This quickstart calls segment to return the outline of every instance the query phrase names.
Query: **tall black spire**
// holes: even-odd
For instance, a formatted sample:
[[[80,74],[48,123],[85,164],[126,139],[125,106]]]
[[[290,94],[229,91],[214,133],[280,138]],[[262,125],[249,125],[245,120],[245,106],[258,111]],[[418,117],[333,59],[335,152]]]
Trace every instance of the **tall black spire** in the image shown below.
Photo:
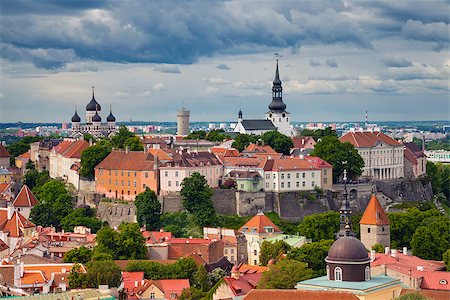
[[[91,101],[87,104],[86,109],[88,111],[101,111],[101,107],[97,101],[96,102],[94,91],[94,86],[92,86],[92,97]]]
[[[339,211],[340,215],[340,228],[338,232],[336,234],[336,238],[339,238],[345,236],[355,236],[354,232],[352,231],[351,224],[351,216],[352,212],[348,198],[347,185],[347,170],[344,170],[344,176],[343,178],[344,182],[343,201],[341,207]]]
[[[286,109],[286,105],[283,103],[282,98],[282,84],[279,75],[278,59],[277,58],[276,65],[275,78],[274,78],[272,90],[272,101],[268,106],[271,112],[277,112],[281,113],[282,112]]]

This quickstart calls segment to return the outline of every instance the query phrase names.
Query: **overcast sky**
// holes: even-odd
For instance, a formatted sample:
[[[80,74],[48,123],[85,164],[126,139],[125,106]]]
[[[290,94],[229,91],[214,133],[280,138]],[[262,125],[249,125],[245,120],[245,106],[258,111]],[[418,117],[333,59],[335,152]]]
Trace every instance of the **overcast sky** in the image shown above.
[[[70,121],[76,104],[81,117],[91,97],[91,86],[95,86],[96,98],[103,108],[102,115],[105,119],[109,104],[118,120],[175,121],[177,109],[184,103],[191,112],[191,121],[234,121],[241,108],[245,118],[262,118],[271,100],[271,82],[274,76],[275,52],[280,55],[280,73],[284,92],[283,99],[294,121],[329,121],[362,120],[367,108],[370,120],[450,120],[449,79],[450,69],[449,46],[449,1],[205,1],[115,1],[91,0],[43,1],[2,0],[0,4],[1,50],[0,122],[21,121],[25,122]]]

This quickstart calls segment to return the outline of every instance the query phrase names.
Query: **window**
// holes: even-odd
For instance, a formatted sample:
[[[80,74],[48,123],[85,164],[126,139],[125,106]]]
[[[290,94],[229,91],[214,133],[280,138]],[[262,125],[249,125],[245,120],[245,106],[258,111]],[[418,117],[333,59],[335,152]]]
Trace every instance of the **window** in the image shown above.
[[[171,181],[168,181],[168,186],[171,187]]]
[[[315,174],[313,171],[311,174],[312,179],[313,177],[314,179]]]
[[[327,182],[327,178],[324,178],[323,181],[325,185]]]
[[[257,255],[257,250],[254,250],[254,255]]]
[[[284,182],[281,183],[281,188],[284,188]]]
[[[137,186],[137,181],[135,179],[134,184],[135,189]]]
[[[290,173],[287,174],[287,179],[290,179]]]
[[[145,172],[145,178],[148,178],[148,172]]]
[[[305,178],[306,174],[304,173],[302,173],[302,178]]]
[[[281,179],[284,179],[284,173],[281,174]]]
[[[366,266],[365,271],[365,280],[368,281],[369,281],[371,276],[370,275],[370,267],[368,266]]]
[[[276,184],[274,182],[273,184],[273,188],[275,189],[276,188]]]
[[[165,171],[165,177],[168,177],[168,171]]]
[[[110,180],[109,178],[109,184],[113,183],[112,182],[111,178]]]
[[[116,169],[115,174],[116,177],[118,175],[118,171]]]
[[[334,270],[334,280],[337,281],[342,281],[342,269],[340,267],[336,267]]]
[[[266,189],[267,188],[269,188],[269,183],[267,181],[265,184]]]
[[[276,174],[273,174],[273,179],[276,179]]]
[[[175,171],[175,177],[178,177],[178,171]]]
[[[121,183],[123,187],[124,185],[124,181],[122,179]]]
[[[224,254],[228,254],[228,249],[224,249]]]
[[[127,176],[130,177],[130,171],[128,171]]]
[[[299,187],[299,182],[296,182],[296,187]]]
[[[257,265],[257,260],[254,260],[254,265]]]
[[[124,176],[124,171],[122,169],[121,173],[121,176]]]
[[[311,186],[314,187],[315,187],[315,183],[316,182],[312,181]]]
[[[296,173],[296,178],[299,178],[299,173]]]
[[[177,295],[176,293],[171,293],[170,296],[171,299],[176,299]]]
[[[370,233],[370,228],[367,228],[367,232]]]
[[[179,181],[176,181],[176,185],[178,188],[179,185]]]
[[[287,187],[290,188],[291,186],[290,187],[290,182],[287,182]]]
[[[151,293],[150,294],[150,299],[155,299],[155,293],[153,292]]]
[[[305,187],[306,186],[306,182],[303,181],[302,183],[302,187]]]
[[[382,232],[386,231],[385,230],[384,226],[383,228],[382,226]]]
[[[327,175],[327,170],[325,168],[323,171],[324,176],[325,175]]]
[[[118,185],[118,181],[116,179],[115,184],[117,187]]]
[[[234,249],[232,249],[234,248],[230,249],[230,254],[234,254]]]
[[[130,187],[130,181],[128,181],[128,187]]]
[[[270,178],[270,174],[266,174],[266,179],[269,180]]]
[[[234,256],[231,256],[231,262],[235,261],[234,260]]]
[[[243,190],[244,188],[244,184],[240,184],[240,189]]]

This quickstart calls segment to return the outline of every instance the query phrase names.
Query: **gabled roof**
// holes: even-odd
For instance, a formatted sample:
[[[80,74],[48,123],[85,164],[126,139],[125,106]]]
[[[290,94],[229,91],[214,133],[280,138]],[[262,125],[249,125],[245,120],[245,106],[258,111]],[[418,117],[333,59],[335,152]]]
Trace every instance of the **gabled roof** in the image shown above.
[[[261,157],[224,157],[222,158],[222,162],[224,166],[235,167],[243,167],[256,168],[263,169],[267,161],[267,157]]]
[[[304,159],[292,158],[278,158],[280,159],[275,159],[269,160],[264,169],[266,171],[271,171],[276,172],[302,170],[318,170],[319,168],[317,167],[312,163]]]
[[[295,136],[297,137],[292,137],[293,144],[293,148],[296,148],[301,149],[306,147],[309,142],[311,142],[313,145],[317,143],[316,142],[312,137],[308,136]]]
[[[277,154],[277,152],[272,148],[269,145],[261,146],[254,143],[250,143],[243,151],[243,152],[250,153],[269,154]]]
[[[247,294],[242,300],[264,300],[268,299],[275,300],[311,300],[322,299],[345,300],[355,300],[360,299],[353,294],[349,292],[331,291],[325,291],[303,290],[290,290],[268,289],[254,289]]]
[[[263,273],[269,270],[270,269],[266,266],[262,266],[250,265],[241,263],[237,266],[239,271],[242,274],[248,274],[259,273]]]
[[[251,290],[255,289],[262,276],[262,273],[251,273],[253,274],[248,274],[242,275],[237,279],[236,279],[232,277],[223,277],[224,281],[229,287],[235,296],[241,296],[245,295],[251,291]]]
[[[31,222],[18,212],[14,212],[10,220],[8,220],[6,216],[4,219],[0,219],[0,230],[5,232],[9,232],[9,236],[12,237],[19,237],[22,235],[21,228],[31,228],[37,226]]]
[[[154,285],[165,294],[166,297],[169,297],[171,293],[175,293],[179,296],[183,289],[190,289],[189,279],[162,279],[160,280],[145,280],[143,285],[135,289],[136,294],[140,295],[146,291],[150,286]]]
[[[95,169],[118,170],[143,171],[152,171],[154,164],[154,157],[150,153],[146,153],[142,151],[130,151],[128,152],[124,151],[112,151],[104,160],[97,165]]]
[[[389,219],[387,215],[378,200],[375,194],[373,194],[364,212],[362,218],[361,216],[360,224],[371,225],[388,225],[390,224]]]
[[[221,163],[217,157],[211,152],[207,151],[198,151],[182,150],[172,152],[172,160],[164,164],[164,166],[179,167],[192,167],[216,165],[221,165]]]
[[[272,122],[273,121],[268,120],[256,119],[249,119],[245,120],[242,120],[241,123],[245,130],[261,130],[274,131],[277,129],[276,128]]]
[[[423,151],[413,142],[407,142],[403,143],[405,145],[406,149],[408,149],[418,157],[425,157],[425,155]]]
[[[87,141],[83,140],[76,141],[70,140],[66,140],[57,145],[57,146],[53,147],[53,151],[58,154],[62,155],[63,157],[70,158],[81,158],[81,155],[82,151],[89,147],[89,143]]]
[[[23,159],[29,159],[31,158],[31,154],[29,150],[28,152],[26,152],[18,156],[18,158]]]
[[[316,167],[321,169],[328,168],[332,168],[332,165],[327,162],[319,157],[309,156],[308,155],[305,159],[309,162],[313,164]]]
[[[265,213],[259,212],[239,229],[240,232],[249,233],[267,233],[266,228],[270,227],[273,228],[273,233],[279,233],[283,232],[264,214]]]
[[[4,242],[2,242],[4,241],[0,239],[0,252],[5,251],[3,250],[9,249],[9,246]]]
[[[153,156],[157,156],[160,161],[171,161],[173,160],[172,156],[168,153],[167,154],[166,150],[160,149],[156,149],[150,148],[149,150],[148,148],[148,153],[152,154]]]
[[[28,185],[23,185],[23,186],[14,201],[13,204],[14,207],[33,207],[37,205],[38,201],[34,195],[31,191],[27,186]]]
[[[5,147],[1,144],[0,145],[0,157],[10,157],[10,154]]]
[[[237,157],[239,156],[239,152],[235,149],[232,149],[220,147],[212,147],[211,149],[212,153],[216,155],[216,156],[229,157]]]
[[[375,132],[349,132],[343,136],[338,139],[343,143],[349,142],[356,147],[371,147],[375,146],[378,142],[386,144],[392,146],[401,146],[402,144],[396,140],[381,132]]]

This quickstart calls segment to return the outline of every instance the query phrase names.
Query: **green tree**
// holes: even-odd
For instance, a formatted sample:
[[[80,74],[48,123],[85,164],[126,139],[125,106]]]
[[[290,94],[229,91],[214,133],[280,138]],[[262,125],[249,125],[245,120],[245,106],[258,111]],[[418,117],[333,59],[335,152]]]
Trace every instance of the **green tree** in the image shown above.
[[[116,240],[117,254],[117,259],[145,259],[147,256],[147,249],[145,245],[145,239],[143,236],[137,223],[124,223],[119,226],[119,233]]]
[[[449,271],[450,271],[450,249],[448,249],[443,253],[442,257],[443,255],[443,260],[446,266],[446,270]]]
[[[144,226],[145,224],[147,230],[158,230],[160,226],[161,207],[161,203],[158,201],[156,193],[150,189],[151,188],[146,187],[145,191],[136,196],[134,203],[136,207],[137,220],[140,226]]]
[[[385,249],[385,248],[382,244],[378,243],[377,243],[372,246],[373,251],[374,249],[376,253],[384,253]]]
[[[316,145],[310,156],[316,156],[322,158],[333,166],[333,176],[336,181],[343,173],[344,169],[346,169],[350,178],[354,178],[362,174],[362,169],[364,166],[364,161],[350,142],[341,143],[337,137],[332,135],[323,137]]]
[[[40,138],[42,137],[23,137],[17,142],[10,145],[6,147],[11,156],[10,158],[11,160],[11,164],[14,165],[14,158],[30,150],[30,143],[36,142],[42,139]]]
[[[127,138],[123,144],[124,148],[129,147],[130,150],[133,151],[144,151],[144,149],[142,141],[139,137],[135,136],[133,137]]]
[[[64,183],[56,180],[50,180],[40,187],[34,189],[37,198],[39,202],[31,211],[30,216],[30,220],[36,224],[46,227],[53,226],[60,230],[62,219],[73,211],[73,206],[72,197],[66,189]]]
[[[226,132],[222,129],[216,129],[209,131],[206,135],[206,140],[216,142],[221,142],[230,137],[230,136],[224,133]]]
[[[97,254],[103,253],[111,255],[111,257],[116,258],[117,254],[117,248],[116,241],[118,236],[118,232],[108,226],[105,226],[97,232],[95,240],[97,244],[94,248],[94,255],[99,255]]]
[[[111,142],[112,146],[116,149],[124,149],[124,144],[127,139],[135,136],[134,133],[130,132],[125,126],[121,125],[119,128],[118,132],[111,138]]]
[[[25,174],[24,180],[24,184],[28,186],[30,189],[34,189],[36,187],[38,188],[45,184],[46,182],[51,180],[51,179],[48,172],[49,171],[39,172],[36,170],[31,170]]]
[[[61,225],[63,229],[67,231],[72,232],[75,226],[85,226],[91,229],[92,233],[96,233],[100,229],[102,225],[102,221],[96,218],[95,214],[95,210],[87,206],[85,207],[76,209],[66,216],[61,220]]]
[[[187,140],[204,140],[206,137],[206,132],[202,130],[197,130],[199,131],[194,131],[188,135],[183,139]]]
[[[426,300],[431,299],[424,296],[419,292],[415,291],[417,292],[415,292],[404,294],[398,297],[394,298],[396,300]]]
[[[286,155],[290,153],[290,149],[293,148],[293,143],[291,138],[277,131],[272,131],[262,134],[261,138],[264,142],[267,146],[268,145],[273,148],[276,152],[286,154]]]
[[[258,135],[238,134],[237,135],[235,138],[233,144],[232,142],[232,147],[236,149],[240,152],[242,152],[246,147],[252,143],[256,143],[260,138],[261,140],[261,136]]]
[[[297,282],[305,280],[312,278],[314,274],[313,270],[308,268],[306,263],[301,262],[294,260],[282,259],[275,264],[271,266],[267,272],[263,273],[262,277],[257,286],[258,289],[293,289]]]
[[[93,179],[95,174],[94,173],[95,167],[111,153],[112,147],[111,143],[107,139],[103,139],[96,144],[89,147],[84,150],[81,155],[81,164],[80,175],[88,178]]]
[[[447,217],[441,216],[437,217],[433,217],[422,220],[421,226],[417,227],[411,239],[411,247],[413,255],[415,255],[423,259],[434,260],[442,260],[442,254],[450,248],[450,234],[449,230],[450,226],[450,222]]]
[[[201,290],[206,292],[207,291],[209,287],[208,282],[208,274],[206,271],[204,266],[199,264],[193,278],[194,284],[195,287]]]
[[[97,287],[100,285],[107,285],[110,287],[117,287],[120,285],[122,276],[121,271],[118,265],[117,265],[112,261],[94,261],[87,264],[88,271],[87,274],[87,280],[91,283],[91,287]]]
[[[84,264],[90,261],[93,253],[93,251],[83,246],[82,247],[73,249],[69,251],[65,254],[63,259],[65,263],[80,263]]]
[[[259,257],[260,265],[265,266],[267,266],[268,262],[272,259],[276,260],[276,259],[280,258],[281,255],[285,254],[289,251],[291,247],[286,243],[284,241],[280,240],[273,243],[267,241],[263,241],[261,245],[261,248]]]
[[[301,131],[300,135],[303,136],[309,136],[313,137],[316,141],[326,136],[333,136],[337,137],[336,131],[331,128],[332,127],[328,127],[324,129],[319,129],[315,130],[305,129]]]
[[[314,271],[316,276],[322,276],[326,274],[326,264],[325,259],[331,246],[335,241],[331,239],[323,240],[316,242],[309,243],[305,244],[298,248],[294,248],[287,254],[287,259],[291,259],[302,262],[307,263],[308,267]]]
[[[334,239],[334,235],[339,229],[339,213],[334,211],[330,211],[325,213],[317,214],[310,215],[305,217],[298,227],[299,233],[315,241],[319,241],[325,239]]]
[[[28,170],[35,170],[35,165],[31,159],[29,160],[28,160],[25,166],[25,169]]]
[[[182,207],[195,216],[197,220],[197,224],[202,227],[205,226],[211,226],[215,224],[216,220],[215,210],[214,209],[212,200],[213,190],[208,184],[204,176],[197,172],[194,172],[191,176],[184,179],[181,184],[182,189],[180,193],[182,198]]]

